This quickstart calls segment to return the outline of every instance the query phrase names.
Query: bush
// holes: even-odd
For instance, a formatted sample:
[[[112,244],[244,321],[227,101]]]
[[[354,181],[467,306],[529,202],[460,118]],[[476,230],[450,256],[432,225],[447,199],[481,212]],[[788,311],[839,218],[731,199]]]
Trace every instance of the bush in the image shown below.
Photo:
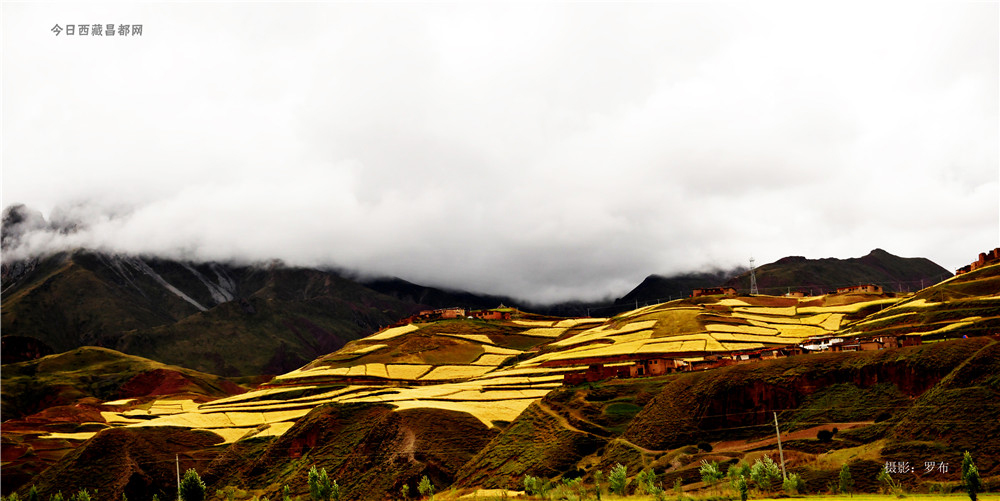
[[[705,452],[712,452],[713,448],[711,444],[707,442],[702,442],[697,445],[699,449]]]
[[[796,495],[803,492],[805,489],[805,483],[798,474],[792,473],[783,481],[783,490],[790,495]]]
[[[740,493],[740,497],[741,501],[747,501],[748,493],[749,488],[745,477],[743,475],[739,475],[737,479],[735,484],[736,490]]]
[[[435,488],[426,474],[421,479],[418,485],[418,490],[421,496],[429,496],[433,498]]]
[[[180,488],[180,497],[182,501],[204,501],[205,497],[205,484],[194,469],[188,469],[185,473],[181,481]]]
[[[817,439],[821,442],[831,442],[833,437],[833,432],[829,430],[823,429],[817,432]]]
[[[524,483],[525,491],[530,495],[545,498],[551,488],[551,484],[548,480],[537,477],[533,477],[529,475],[526,475],[523,482]]]
[[[894,494],[898,496],[903,496],[903,490],[900,483],[892,478],[887,469],[884,466],[876,478],[876,480],[884,485],[885,492]]]
[[[655,485],[655,481],[656,477],[655,472],[651,469],[644,469],[638,474],[636,478],[639,483],[639,488],[644,493],[655,497],[659,496],[662,489]]]
[[[759,490],[771,492],[772,490],[772,483],[782,477],[780,467],[767,455],[762,459],[757,459],[750,470],[750,478]]]
[[[608,478],[609,484],[609,491],[620,496],[624,496],[628,481],[627,476],[627,467],[619,463],[617,463],[611,470]]]
[[[715,461],[709,462],[703,459],[701,462],[702,465],[699,470],[703,482],[712,488],[718,481],[722,479],[723,474],[719,468],[719,464]]]

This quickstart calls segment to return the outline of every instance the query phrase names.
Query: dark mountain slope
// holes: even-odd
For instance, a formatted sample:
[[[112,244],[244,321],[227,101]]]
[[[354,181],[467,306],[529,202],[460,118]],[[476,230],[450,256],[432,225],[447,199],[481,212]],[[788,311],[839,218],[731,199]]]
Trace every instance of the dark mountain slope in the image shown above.
[[[666,301],[690,296],[693,289],[697,288],[716,287],[726,282],[744,271],[741,267],[730,271],[719,270],[712,272],[697,272],[670,276],[652,275],[648,277],[634,289],[624,296],[615,301],[616,304],[622,304],[627,306],[631,303],[649,301]]]
[[[823,294],[840,287],[871,283],[883,286],[887,292],[902,292],[915,291],[934,284],[953,275],[949,271],[925,258],[902,258],[876,248],[864,257],[844,259],[831,258],[809,259],[799,256],[785,257],[775,262],[758,267],[755,272],[759,292],[763,294],[779,295],[789,292],[801,291],[815,295]],[[649,276],[641,284],[617,301],[623,304],[658,300],[663,301],[691,295],[692,288],[731,286],[744,293],[750,291],[750,274],[747,268],[733,270],[684,274],[667,277],[656,275]]]
[[[10,345],[12,354],[28,355],[64,351],[87,345],[102,346],[165,362],[230,376],[283,373],[418,311],[424,306],[385,296],[331,271],[285,267],[278,264],[251,266],[185,262],[78,251],[4,266],[2,326],[5,349]]]
[[[859,258],[839,259],[835,258],[809,259],[800,256],[786,257],[774,263],[764,265],[756,269],[758,288],[761,293],[779,295],[788,291],[802,291],[818,295],[829,292],[837,288],[863,284],[876,284],[882,286],[886,292],[911,292],[932,285],[952,276],[951,272],[925,258],[904,258],[893,255],[881,249],[875,249],[865,256]],[[746,272],[725,283],[742,291],[748,291],[750,287],[750,273]]]

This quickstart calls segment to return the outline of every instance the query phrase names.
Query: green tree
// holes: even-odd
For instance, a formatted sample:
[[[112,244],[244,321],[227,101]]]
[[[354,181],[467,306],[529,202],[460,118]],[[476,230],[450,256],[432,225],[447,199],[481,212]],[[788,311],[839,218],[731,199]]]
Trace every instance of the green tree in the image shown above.
[[[758,458],[750,470],[750,479],[756,485],[759,490],[769,492],[773,490],[772,488],[774,481],[780,480],[782,476],[779,466],[767,455],[762,458]]]
[[[971,463],[968,468],[965,477],[963,478],[963,482],[967,491],[971,501],[977,501],[977,496],[981,489],[981,481],[978,469],[974,463]]]
[[[876,479],[877,481],[882,483],[886,491],[898,495],[902,495],[902,487],[900,483],[892,478],[886,467],[883,467]]]
[[[790,495],[796,495],[803,492],[805,488],[805,484],[799,475],[792,473],[783,481],[783,489]]]
[[[745,462],[738,462],[740,463],[730,465],[727,471],[727,477],[730,483],[730,486],[735,490],[737,490],[737,482],[740,477],[749,477],[751,467]]]
[[[194,469],[188,469],[182,478],[180,486],[180,497],[182,501],[204,501],[205,497],[205,484]]]
[[[598,469],[594,474],[595,488],[595,496],[598,501],[601,501],[602,489],[601,484],[603,483],[604,477],[602,470]]]
[[[328,501],[339,498],[339,486],[337,486],[335,481],[331,483],[327,472],[325,468],[318,470],[313,465],[308,474],[308,479],[310,494],[313,501]],[[332,498],[336,494],[337,498]]]
[[[282,493],[282,501],[291,501],[291,494],[289,486],[287,484],[283,486]]]
[[[434,495],[435,490],[434,486],[426,474],[421,479],[418,485],[418,490],[421,496],[430,496],[432,500]]]
[[[50,497],[49,501],[64,501],[64,499],[63,495],[60,490],[55,494],[50,496]]]
[[[627,467],[619,463],[617,463],[611,470],[608,478],[609,484],[609,491],[623,497],[628,484],[627,473]]]
[[[747,501],[749,487],[745,476],[739,475],[735,482],[736,490],[740,493],[740,497],[741,501]]]
[[[968,470],[973,463],[973,459],[969,451],[964,451],[963,457],[961,465],[961,480],[964,484],[965,479],[968,474]]]
[[[839,480],[838,489],[841,494],[850,494],[853,498],[854,482],[850,472],[848,464],[845,463],[840,470],[839,475]]]
[[[638,487],[643,493],[655,496],[657,488],[655,485],[655,480],[656,476],[652,469],[644,469],[637,475],[636,479],[640,485]]]
[[[703,459],[699,471],[703,482],[711,487],[715,486],[724,476],[721,470],[720,470],[718,462],[715,461],[709,462]]]
[[[36,485],[31,485],[27,494],[27,501],[38,501],[39,498],[37,490],[35,486]]]
[[[524,479],[524,484],[525,490],[529,495],[546,498],[551,487],[551,483],[546,479],[526,475]]]

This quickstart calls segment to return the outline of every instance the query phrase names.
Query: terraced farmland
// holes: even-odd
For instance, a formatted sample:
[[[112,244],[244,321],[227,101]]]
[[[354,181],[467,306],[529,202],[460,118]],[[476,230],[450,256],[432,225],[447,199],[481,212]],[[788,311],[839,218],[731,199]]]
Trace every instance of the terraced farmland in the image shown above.
[[[165,399],[138,405],[126,402],[102,412],[107,425],[132,427],[177,426],[216,433],[228,443],[252,437],[280,435],[316,406],[329,403],[384,403],[399,409],[428,408],[466,412],[490,427],[513,420],[530,405],[560,385],[565,373],[584,369],[596,360],[627,365],[633,360],[661,356],[681,357],[690,361],[711,354],[794,344],[810,337],[829,335],[858,322],[851,318],[859,312],[894,304],[899,299],[858,295],[853,297],[787,298],[761,296],[736,298],[700,298],[653,305],[607,319],[564,319],[523,316],[507,321],[452,319],[394,327],[353,342],[338,351],[274,379],[252,392],[204,403]],[[85,439],[87,434],[75,434],[71,439]]]

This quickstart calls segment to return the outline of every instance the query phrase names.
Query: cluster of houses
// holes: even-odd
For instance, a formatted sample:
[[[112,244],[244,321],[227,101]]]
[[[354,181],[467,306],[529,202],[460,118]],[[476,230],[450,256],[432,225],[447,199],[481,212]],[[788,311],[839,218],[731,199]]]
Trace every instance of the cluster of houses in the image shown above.
[[[491,320],[508,320],[512,318],[513,310],[502,305],[499,308],[493,309],[476,310],[458,307],[445,308],[421,311],[417,314],[400,321],[399,324],[403,325],[415,322],[425,322],[445,319],[468,318]]]
[[[958,269],[956,275],[967,273],[989,265],[1000,263],[1000,248],[995,248],[987,252],[980,253],[977,261]]]
[[[701,288],[693,289],[691,297],[696,297],[722,295],[729,297],[734,297],[738,295],[737,289],[730,287],[712,287],[710,288]],[[863,284],[859,285],[846,287],[841,287],[836,290],[836,294],[855,293],[878,294],[883,294],[883,287],[873,284]],[[804,297],[810,295],[803,291],[790,291],[784,296],[789,297]]]
[[[878,336],[862,336],[847,338],[831,337],[811,338],[798,345],[708,354],[688,354],[684,357],[636,358],[629,356],[614,357],[603,360],[574,360],[545,362],[542,366],[577,365],[584,363],[590,363],[585,371],[564,374],[564,385],[572,385],[614,378],[630,378],[656,376],[678,372],[698,371],[797,355],[822,352],[871,351],[917,345],[923,343],[920,335],[880,335]]]

